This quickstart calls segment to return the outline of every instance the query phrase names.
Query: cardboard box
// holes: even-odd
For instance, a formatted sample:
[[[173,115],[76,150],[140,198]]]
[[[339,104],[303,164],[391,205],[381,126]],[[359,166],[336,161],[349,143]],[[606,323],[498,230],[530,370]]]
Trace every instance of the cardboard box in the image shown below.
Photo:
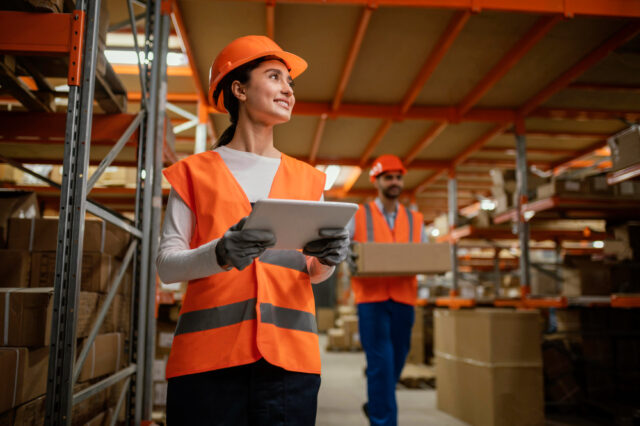
[[[435,343],[437,387],[437,404],[438,408],[466,422],[476,425],[536,425],[544,423],[542,364],[540,342],[542,329],[539,314],[535,312],[492,309],[461,310],[457,311],[437,309],[435,313]]]
[[[84,426],[101,426],[106,425],[106,421],[108,420],[109,412],[107,411],[103,411],[84,424]]]
[[[538,199],[543,199],[558,195],[580,195],[589,194],[590,190],[588,183],[580,180],[553,180],[552,182],[539,186],[537,189],[536,195]]]
[[[640,127],[636,125],[623,131],[608,139],[608,143],[611,153],[611,158],[613,165],[612,170],[615,171],[640,163]]]
[[[162,407],[166,406],[167,392],[168,386],[168,382],[164,381],[160,382],[155,382],[153,386],[153,405],[155,406]]]
[[[425,361],[425,341],[424,318],[424,308],[417,306],[415,308],[415,319],[412,328],[409,353],[408,353],[406,362],[412,364],[423,364]]]
[[[176,325],[175,323],[166,322],[162,322],[158,321],[156,324],[156,356],[161,357],[166,355],[169,356],[174,336]]]
[[[166,380],[166,374],[167,358],[157,359],[153,360],[152,373],[152,381],[162,381]]]
[[[354,250],[358,257],[356,261],[359,276],[390,276],[443,273],[451,270],[449,243],[360,243],[354,245]]]
[[[109,332],[115,331],[124,333],[128,335],[130,328],[131,300],[120,295],[116,295],[109,309],[105,320],[106,328]],[[106,298],[106,295],[101,295],[100,302],[102,304]]]
[[[606,174],[601,174],[588,177],[587,180],[589,187],[589,192],[595,195],[608,197],[614,195],[614,186],[609,185],[607,179]]]
[[[55,252],[57,248],[58,224],[58,218],[39,218],[34,219],[9,219],[8,248],[35,251],[48,251]],[[125,253],[131,236],[125,231],[100,219],[88,218],[85,221],[83,252],[99,252],[121,258]]]
[[[328,338],[328,350],[345,350],[350,348],[349,340],[347,335],[343,329],[333,328],[328,330],[327,334]]]
[[[29,278],[31,263],[31,256],[29,252],[24,250],[12,250],[6,249],[0,251],[0,287],[29,287]]]
[[[562,295],[571,297],[576,296],[599,295],[608,295],[612,293],[611,268],[602,262],[591,261],[590,258],[574,256],[565,258],[565,266],[563,269],[563,280]]]
[[[85,292],[81,291],[79,295],[78,304],[76,308],[77,311],[76,338],[83,338],[88,336],[99,311],[100,305],[100,294],[91,292]],[[106,318],[103,327],[104,327],[107,322]]]
[[[349,348],[354,349],[361,349],[361,344],[358,323],[358,315],[349,315],[341,317],[342,325],[342,329],[344,330],[347,340],[347,344]]]
[[[557,329],[558,332],[579,332],[581,329],[581,319],[580,310],[574,309],[559,309],[555,310]]]
[[[557,269],[556,265],[549,265],[539,264],[535,267],[530,267],[531,291],[532,295],[557,295],[559,292],[562,285],[563,278],[561,269]]]
[[[117,270],[115,267],[116,263],[112,256],[106,255],[99,252],[90,252],[84,251],[82,257],[81,284],[81,290],[86,291],[102,293],[106,293],[113,277],[115,277]],[[32,253],[30,287],[50,287],[54,285],[55,272],[56,252],[43,252],[35,251]]]
[[[614,187],[615,196],[620,198],[635,199],[640,198],[640,181],[632,180],[626,180],[628,181],[621,182]]]
[[[0,248],[5,248],[7,244],[9,219],[14,218],[35,218],[40,217],[40,213],[36,195],[34,192],[19,191],[0,189]]]
[[[317,308],[316,313],[316,317],[317,327],[319,332],[325,332],[329,329],[333,327],[335,319],[335,312],[333,308]]]
[[[42,348],[34,350],[29,350],[26,348],[11,348],[5,347],[0,349],[0,371],[2,371],[4,384],[0,389],[0,413],[43,395],[46,393],[48,364],[49,360],[49,348]]]
[[[41,288],[37,289],[27,288],[0,288],[0,346],[21,347],[31,347],[46,346],[50,344],[50,335],[53,301],[53,288]]]
[[[45,396],[40,397],[0,414],[0,425],[5,426],[19,425],[22,426],[44,426],[45,417],[46,413]]]
[[[116,372],[124,363],[124,337],[122,333],[108,333],[106,334],[98,335],[93,343],[79,377],[79,382],[85,381],[112,373]],[[81,352],[84,342],[78,346],[78,354]]]

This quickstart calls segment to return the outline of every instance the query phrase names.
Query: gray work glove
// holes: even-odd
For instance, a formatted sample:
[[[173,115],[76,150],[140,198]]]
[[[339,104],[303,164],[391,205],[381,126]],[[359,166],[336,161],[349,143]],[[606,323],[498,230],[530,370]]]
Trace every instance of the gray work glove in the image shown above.
[[[348,229],[344,228],[338,229],[322,229],[318,232],[321,238],[307,243],[303,249],[303,254],[316,257],[320,263],[330,266],[335,266],[344,261],[348,254],[350,241]]]
[[[346,259],[351,275],[356,275],[357,273],[357,264],[358,254],[354,252],[353,245],[351,245],[349,249],[349,251],[348,255]]]
[[[218,264],[225,269],[228,270],[234,267],[239,270],[242,270],[251,264],[255,258],[259,257],[267,248],[272,247],[276,244],[276,237],[272,232],[264,230],[242,230],[243,226],[247,219],[246,216],[236,224],[229,228],[218,242],[215,251]]]

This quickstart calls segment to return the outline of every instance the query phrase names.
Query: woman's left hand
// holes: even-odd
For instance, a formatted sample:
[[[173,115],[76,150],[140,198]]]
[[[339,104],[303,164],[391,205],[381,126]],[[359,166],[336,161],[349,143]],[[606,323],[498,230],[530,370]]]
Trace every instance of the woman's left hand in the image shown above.
[[[321,238],[310,242],[306,244],[303,250],[303,254],[316,257],[320,263],[330,266],[335,266],[345,260],[349,250],[350,239],[348,230],[344,227],[339,229],[322,229],[318,232]]]

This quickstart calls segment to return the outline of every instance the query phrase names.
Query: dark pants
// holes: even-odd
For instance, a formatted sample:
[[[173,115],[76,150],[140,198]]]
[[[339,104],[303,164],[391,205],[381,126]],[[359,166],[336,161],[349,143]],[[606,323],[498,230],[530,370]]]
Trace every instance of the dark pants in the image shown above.
[[[317,396],[320,385],[320,375],[292,372],[272,365],[262,359],[252,364],[172,378],[168,380],[167,411],[167,426],[187,425],[276,426],[301,426],[314,425],[317,411]]]
[[[397,406],[395,394],[395,388],[401,373],[409,350],[411,333],[415,315],[413,306],[388,300],[383,302],[363,303],[358,305],[359,327],[361,342],[366,355],[367,363],[368,411],[371,425],[378,425],[393,426],[397,425]]]

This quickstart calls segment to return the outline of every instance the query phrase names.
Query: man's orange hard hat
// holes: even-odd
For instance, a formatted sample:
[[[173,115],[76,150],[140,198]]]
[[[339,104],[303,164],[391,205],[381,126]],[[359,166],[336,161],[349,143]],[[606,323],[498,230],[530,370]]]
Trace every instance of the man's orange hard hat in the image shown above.
[[[378,176],[386,172],[395,171],[400,171],[403,175],[406,174],[406,169],[403,164],[401,160],[396,155],[386,154],[382,155],[375,160],[372,166],[369,174],[371,182],[375,181]]]
[[[266,56],[274,56],[283,60],[287,67],[292,78],[299,76],[307,67],[307,62],[298,56],[283,50],[272,40],[265,36],[258,36],[252,35],[238,38],[227,45],[218,55],[211,66],[210,73],[210,83],[208,95],[208,101],[213,108],[220,112],[227,112],[224,106],[222,91],[219,95],[217,99],[213,99],[213,95],[220,81],[232,70],[253,60]]]

